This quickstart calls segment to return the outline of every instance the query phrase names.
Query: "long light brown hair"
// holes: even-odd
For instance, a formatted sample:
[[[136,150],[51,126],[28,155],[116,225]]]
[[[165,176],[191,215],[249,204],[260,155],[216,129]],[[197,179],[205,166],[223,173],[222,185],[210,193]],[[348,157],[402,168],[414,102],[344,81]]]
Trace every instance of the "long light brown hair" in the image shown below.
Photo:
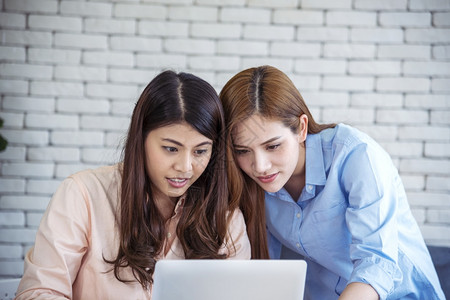
[[[227,131],[226,137],[227,143],[227,169],[229,181],[229,193],[233,202],[239,202],[246,221],[248,233],[252,249],[252,258],[261,259],[269,258],[267,242],[265,219],[264,190],[238,167],[234,154],[232,135],[237,125],[252,115],[257,114],[268,119],[278,120],[297,134],[300,126],[300,116],[304,114],[308,117],[308,133],[318,133],[324,129],[334,127],[336,124],[319,124],[315,121],[299,91],[285,73],[274,67],[268,66],[259,67],[246,69],[233,76],[226,84],[220,93],[220,98],[224,108]]]
[[[130,281],[120,277],[120,270],[124,267],[131,267],[134,277],[144,288],[148,288],[151,283],[157,256],[161,253],[165,239],[165,221],[154,200],[151,182],[146,170],[146,158],[144,145],[147,136],[152,130],[165,126],[184,122],[190,125],[200,133],[213,141],[212,156],[205,170],[187,191],[184,207],[176,231],[187,259],[199,259],[208,258],[221,259],[226,258],[226,254],[219,254],[219,250],[227,241],[227,229],[231,214],[226,213],[237,208],[237,204],[228,204],[228,193],[224,151],[225,147],[223,110],[218,96],[214,88],[205,81],[191,74],[165,71],[154,78],[143,91],[133,111],[123,154],[123,166],[118,223],[120,234],[120,244],[117,257],[111,261],[105,260],[113,265],[115,277],[122,282]]]

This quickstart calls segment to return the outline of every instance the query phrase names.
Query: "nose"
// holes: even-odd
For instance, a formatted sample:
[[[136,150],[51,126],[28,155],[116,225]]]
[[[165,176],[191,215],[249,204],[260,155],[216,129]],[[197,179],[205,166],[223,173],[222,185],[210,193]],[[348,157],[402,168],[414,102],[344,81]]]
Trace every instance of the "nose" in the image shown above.
[[[193,165],[193,159],[192,155],[185,153],[187,154],[183,154],[177,157],[177,159],[174,165],[174,169],[179,172],[186,173],[188,173],[192,171]]]
[[[256,152],[254,154],[253,160],[252,167],[255,173],[262,175],[268,171],[270,170],[271,166],[270,160],[268,158],[264,153]]]

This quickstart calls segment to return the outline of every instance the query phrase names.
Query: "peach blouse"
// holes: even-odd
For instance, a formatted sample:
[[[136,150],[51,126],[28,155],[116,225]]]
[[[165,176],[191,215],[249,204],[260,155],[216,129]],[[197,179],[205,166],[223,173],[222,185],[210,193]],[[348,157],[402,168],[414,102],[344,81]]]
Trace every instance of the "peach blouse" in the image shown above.
[[[23,276],[18,289],[16,299],[151,299],[151,292],[145,291],[137,281],[135,281],[130,268],[122,269],[121,278],[134,280],[132,283],[124,283],[117,280],[111,270],[113,265],[106,263],[103,258],[114,259],[118,252],[119,234],[115,216],[118,208],[119,190],[121,181],[120,164],[103,167],[93,170],[86,170],[73,175],[64,180],[53,196],[39,226],[34,245],[26,255]],[[242,213],[237,209],[233,215],[229,229],[229,237],[221,252],[229,254],[231,259],[250,259],[251,250]],[[168,220],[166,227],[169,233],[163,253],[159,259],[184,259],[184,253],[175,232],[184,198],[176,204],[172,218]],[[232,239],[234,247],[230,244]]]

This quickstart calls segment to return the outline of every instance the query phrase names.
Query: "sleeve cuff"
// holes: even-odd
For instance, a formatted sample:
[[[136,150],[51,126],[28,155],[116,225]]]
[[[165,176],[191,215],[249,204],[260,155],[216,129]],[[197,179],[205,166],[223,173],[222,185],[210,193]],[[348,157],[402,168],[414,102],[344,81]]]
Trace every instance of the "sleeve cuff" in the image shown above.
[[[401,271],[395,263],[376,257],[372,257],[357,261],[354,265],[354,269],[348,283],[355,282],[362,282],[371,285],[377,292],[379,294],[380,300],[386,299],[389,294],[394,290],[395,283],[401,281],[403,276]]]

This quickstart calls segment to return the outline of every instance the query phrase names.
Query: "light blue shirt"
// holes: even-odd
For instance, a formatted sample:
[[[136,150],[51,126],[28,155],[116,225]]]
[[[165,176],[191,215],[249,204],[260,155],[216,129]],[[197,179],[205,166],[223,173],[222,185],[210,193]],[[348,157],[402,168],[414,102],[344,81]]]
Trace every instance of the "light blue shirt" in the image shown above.
[[[411,213],[400,177],[388,154],[370,137],[347,125],[339,124],[333,129],[327,129],[317,134],[308,135],[306,141],[306,183],[299,198],[295,202],[284,188],[275,193],[266,193],[265,202],[269,244],[269,251],[271,258],[292,258],[301,255],[308,263],[305,295],[305,299],[320,300],[337,299],[346,286],[352,282],[361,282],[369,284],[377,291],[381,299],[445,299],[434,267],[418,226]]]

